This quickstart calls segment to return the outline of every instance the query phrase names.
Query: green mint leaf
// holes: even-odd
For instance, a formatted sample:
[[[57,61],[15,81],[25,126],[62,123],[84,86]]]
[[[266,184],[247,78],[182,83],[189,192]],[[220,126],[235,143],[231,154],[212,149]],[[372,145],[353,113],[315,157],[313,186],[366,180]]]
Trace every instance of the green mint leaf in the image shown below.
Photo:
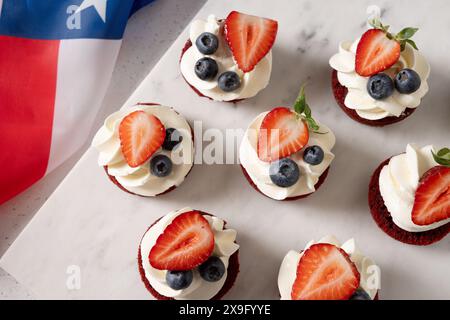
[[[409,28],[405,28],[399,32],[396,36],[396,39],[402,41],[400,40],[404,40],[412,38],[416,33],[419,29],[417,28],[413,28],[407,27]]]
[[[450,167],[450,149],[448,148],[443,148],[436,153],[432,152],[433,157],[436,162],[441,165],[445,166]]]

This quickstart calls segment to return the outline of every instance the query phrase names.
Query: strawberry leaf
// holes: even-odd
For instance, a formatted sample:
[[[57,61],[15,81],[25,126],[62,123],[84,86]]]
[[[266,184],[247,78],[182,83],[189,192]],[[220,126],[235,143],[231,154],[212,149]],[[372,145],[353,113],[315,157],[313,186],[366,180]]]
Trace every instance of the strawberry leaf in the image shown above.
[[[443,148],[436,153],[432,152],[433,157],[436,162],[441,165],[445,166],[450,167],[450,149],[448,148]]]
[[[313,131],[315,133],[321,133],[318,131],[320,127],[314,119],[313,120],[311,109],[306,101],[305,89],[305,85],[303,85],[300,90],[299,94],[294,104],[294,110],[297,116],[303,120],[307,123],[309,129]]]
[[[417,28],[413,28],[407,27],[409,28],[405,28],[399,32],[396,36],[396,39],[399,40],[406,40],[412,38],[419,29]]]
[[[413,40],[410,39],[416,34],[419,29],[418,28],[414,28],[408,27],[403,29],[398,33],[394,36],[393,34],[389,32],[389,26],[386,26],[382,24],[380,20],[376,19],[372,19],[374,20],[369,21],[369,23],[373,28],[381,30],[386,33],[386,36],[388,39],[397,41],[399,43],[401,47],[401,51],[405,51],[404,50],[407,44],[411,45],[414,49],[419,50],[417,46]]]

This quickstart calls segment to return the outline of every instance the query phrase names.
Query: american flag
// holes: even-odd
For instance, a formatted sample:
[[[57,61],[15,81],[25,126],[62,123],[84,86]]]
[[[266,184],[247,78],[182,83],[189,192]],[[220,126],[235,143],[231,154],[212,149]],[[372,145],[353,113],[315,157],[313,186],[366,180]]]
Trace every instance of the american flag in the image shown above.
[[[63,162],[84,143],[106,92],[121,44],[123,35],[128,19],[132,13],[154,0],[0,0],[0,204],[24,190]]]

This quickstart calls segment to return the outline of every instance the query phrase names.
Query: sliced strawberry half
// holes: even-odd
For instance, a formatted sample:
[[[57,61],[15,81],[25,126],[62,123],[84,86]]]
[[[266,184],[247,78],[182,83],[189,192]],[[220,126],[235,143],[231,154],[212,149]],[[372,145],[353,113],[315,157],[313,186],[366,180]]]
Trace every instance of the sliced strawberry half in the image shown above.
[[[190,211],[177,216],[158,238],[149,255],[150,264],[155,268],[161,270],[175,270],[177,271],[190,270],[200,265],[210,257],[214,248],[214,235],[208,222],[198,211]]]
[[[131,167],[137,167],[146,161],[160,148],[164,141],[165,137],[165,130],[164,126],[156,116],[148,114],[141,110],[130,113],[122,120],[119,126],[119,135],[122,153],[127,163]]]
[[[412,221],[418,225],[428,225],[450,218],[450,168],[443,166],[436,166],[427,171],[422,177],[416,191],[414,205],[412,211]]]
[[[252,71],[259,61],[269,52],[273,45],[275,40],[278,28],[277,21],[269,19],[241,13],[233,10],[226,19],[225,24],[225,30],[227,42],[240,69],[244,72],[248,72]]]
[[[257,144],[258,156],[262,161],[271,162],[288,156],[300,150],[308,143],[309,137],[309,132],[308,127],[304,120],[297,115],[293,110],[285,107],[277,107],[268,113],[262,121],[258,135],[258,142]]]
[[[389,39],[384,31],[377,29],[372,29],[364,33],[358,45],[356,54],[355,67],[357,73],[365,78],[381,72],[391,67],[399,60],[401,51],[401,46],[399,42],[393,39]]]
[[[360,280],[360,275],[356,267],[345,251],[333,245],[329,244],[320,243],[313,245],[305,251],[299,262],[297,269],[297,276],[292,288],[291,296],[293,300],[348,300],[353,294],[359,286]]]

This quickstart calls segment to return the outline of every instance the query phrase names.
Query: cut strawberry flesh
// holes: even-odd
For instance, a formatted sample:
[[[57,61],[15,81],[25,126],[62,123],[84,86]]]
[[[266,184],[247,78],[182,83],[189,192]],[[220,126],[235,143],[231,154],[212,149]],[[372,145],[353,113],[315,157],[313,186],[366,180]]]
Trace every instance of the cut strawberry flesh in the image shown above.
[[[412,221],[417,225],[429,225],[450,218],[450,167],[436,166],[427,171],[422,177],[415,194],[415,199],[412,214]]]
[[[251,72],[261,59],[269,52],[273,45],[276,37],[278,26],[277,21],[265,18],[244,14],[233,10],[226,19],[225,24],[226,39],[236,61],[240,69],[244,72]]]
[[[269,112],[262,121],[258,135],[258,142],[257,149],[260,160],[267,162],[272,162],[279,159],[287,157],[303,148],[308,143],[309,137],[309,133],[307,124],[289,108],[283,107],[278,107]]]
[[[130,167],[136,167],[142,164],[146,161],[160,148],[164,141],[165,137],[165,130],[164,126],[156,116],[147,114],[146,112],[139,110],[131,113],[125,117],[124,117],[119,126],[119,136],[121,144],[121,151],[127,163]]]
[[[158,238],[156,243],[150,251],[149,258],[151,266],[160,270],[172,270],[177,271],[190,270],[200,265],[210,257],[214,248],[214,235],[208,222],[198,211],[190,211],[177,216]]]
[[[292,288],[291,296],[293,300],[348,300],[353,294],[359,286],[360,279],[360,275],[356,267],[346,252],[336,246],[329,244],[320,243],[313,245],[305,251],[300,259],[297,269],[297,274],[296,279]]]
[[[362,37],[358,45],[356,54],[355,67],[357,73],[365,78],[379,73],[392,67],[400,58],[401,48],[399,43],[392,39],[388,39],[386,33],[377,29],[370,29]]]

